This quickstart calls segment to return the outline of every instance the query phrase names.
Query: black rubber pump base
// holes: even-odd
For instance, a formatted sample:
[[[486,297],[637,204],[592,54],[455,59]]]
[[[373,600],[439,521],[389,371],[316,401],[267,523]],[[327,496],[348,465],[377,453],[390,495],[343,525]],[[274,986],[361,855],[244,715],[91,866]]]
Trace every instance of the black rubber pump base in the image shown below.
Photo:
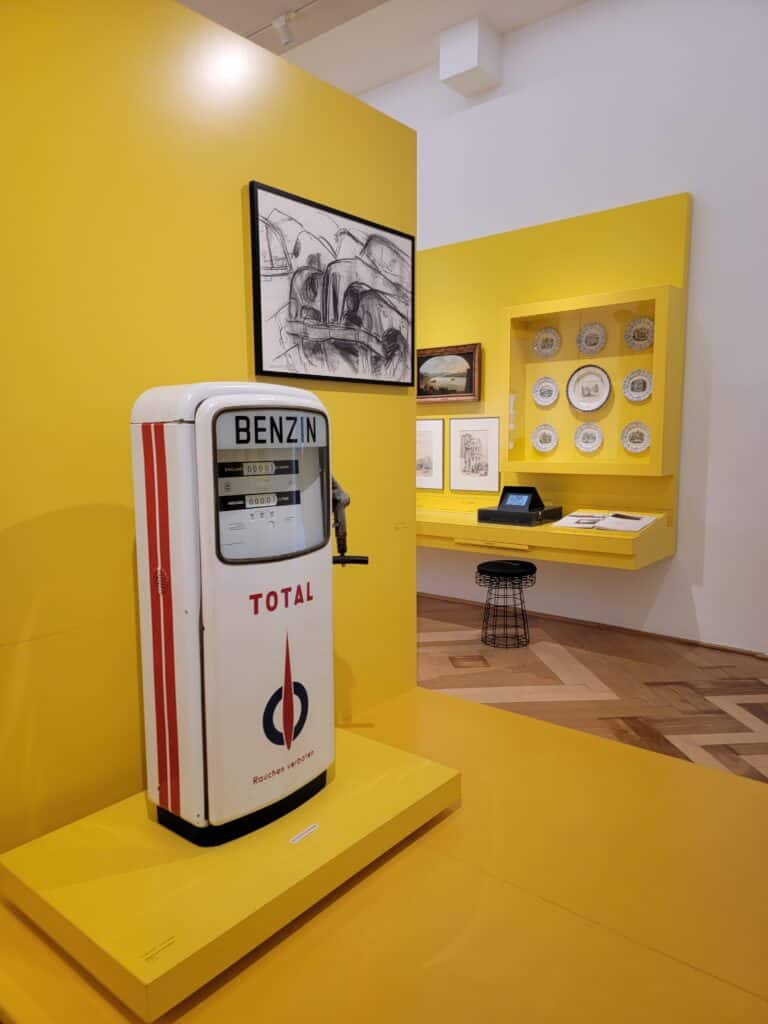
[[[222,825],[208,825],[204,827],[198,827],[177,816],[163,808],[157,807],[157,819],[160,824],[198,846],[208,847],[220,845],[248,834],[267,825],[300,806],[323,789],[326,784],[326,771],[299,789],[278,801],[250,814]]]

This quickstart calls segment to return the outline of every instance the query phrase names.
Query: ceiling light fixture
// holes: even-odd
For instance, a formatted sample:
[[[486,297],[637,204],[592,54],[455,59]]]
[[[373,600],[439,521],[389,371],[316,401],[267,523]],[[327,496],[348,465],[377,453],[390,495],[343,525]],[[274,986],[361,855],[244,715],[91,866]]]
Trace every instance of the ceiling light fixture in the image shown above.
[[[294,36],[289,23],[295,18],[295,11],[289,11],[274,19],[271,24],[277,34],[280,41],[284,48],[289,47],[294,41]]]
[[[252,32],[247,34],[246,38],[254,40],[263,33],[272,30],[276,33],[283,48],[288,48],[296,41],[291,25],[298,15],[317,5],[321,0],[306,0],[308,1],[293,9],[289,10],[275,18],[270,23],[261,26]]]

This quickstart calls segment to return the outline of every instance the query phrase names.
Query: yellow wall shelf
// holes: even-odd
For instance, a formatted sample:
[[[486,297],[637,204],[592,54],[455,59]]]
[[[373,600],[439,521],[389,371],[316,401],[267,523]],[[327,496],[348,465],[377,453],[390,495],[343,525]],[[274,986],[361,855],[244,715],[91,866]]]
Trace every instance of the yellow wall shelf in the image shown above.
[[[627,569],[639,569],[675,553],[675,536],[667,514],[663,514],[643,531],[636,533],[623,533],[558,527],[548,524],[533,527],[478,523],[475,512],[429,509],[417,510],[417,541],[420,546],[465,551],[499,557],[500,552],[512,557]]]

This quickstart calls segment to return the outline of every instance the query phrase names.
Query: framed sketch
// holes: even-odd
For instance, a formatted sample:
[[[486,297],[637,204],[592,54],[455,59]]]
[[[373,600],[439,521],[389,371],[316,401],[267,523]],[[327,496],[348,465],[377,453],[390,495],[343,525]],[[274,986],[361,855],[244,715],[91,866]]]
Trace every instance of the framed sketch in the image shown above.
[[[480,343],[473,343],[468,345],[423,349],[416,352],[417,372],[417,402],[478,401],[480,397]]]
[[[444,441],[444,421],[440,419],[416,419],[416,489],[431,489],[442,490],[444,486],[444,468],[443,463]]]
[[[482,491],[497,492],[499,488],[499,419],[492,416],[472,419],[454,418],[450,419],[450,490]]]
[[[250,182],[250,191],[256,372],[260,374],[412,386],[414,374],[414,237],[255,182]]]

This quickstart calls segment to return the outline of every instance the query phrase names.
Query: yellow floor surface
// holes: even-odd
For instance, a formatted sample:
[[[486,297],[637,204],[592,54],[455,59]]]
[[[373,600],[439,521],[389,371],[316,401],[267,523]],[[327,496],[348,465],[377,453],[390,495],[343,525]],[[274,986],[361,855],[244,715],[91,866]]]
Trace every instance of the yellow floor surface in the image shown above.
[[[768,1021],[768,909],[763,884],[768,843],[768,786],[455,698],[415,690],[382,705],[351,726],[351,730],[462,770],[463,807],[425,828],[162,1019],[207,1024],[302,1017],[336,1022],[539,1022],[749,1024]],[[11,909],[0,911],[0,1005],[17,1024],[82,1021],[104,1024],[135,1019]]]

